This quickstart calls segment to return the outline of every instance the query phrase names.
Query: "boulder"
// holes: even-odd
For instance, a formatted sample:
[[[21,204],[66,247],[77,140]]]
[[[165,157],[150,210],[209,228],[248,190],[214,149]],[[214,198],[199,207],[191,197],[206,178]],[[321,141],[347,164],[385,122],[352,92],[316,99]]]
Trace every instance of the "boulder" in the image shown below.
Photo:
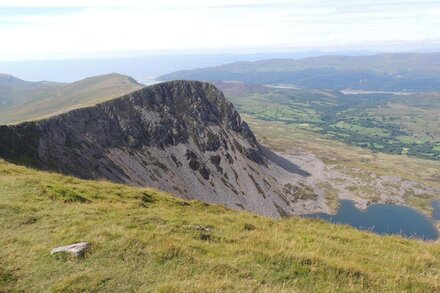
[[[82,242],[73,244],[67,246],[57,247],[51,250],[51,255],[57,255],[68,254],[76,258],[81,258],[85,257],[86,252],[91,248],[91,244],[88,242]]]

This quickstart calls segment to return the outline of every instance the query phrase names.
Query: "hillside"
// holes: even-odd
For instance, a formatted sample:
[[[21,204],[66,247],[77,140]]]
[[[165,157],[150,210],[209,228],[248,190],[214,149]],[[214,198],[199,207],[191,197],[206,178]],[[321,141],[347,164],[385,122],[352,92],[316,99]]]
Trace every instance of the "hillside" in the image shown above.
[[[184,79],[193,80],[231,80],[252,83],[280,83],[293,84],[304,88],[340,90],[345,89],[403,91],[429,91],[440,90],[440,53],[419,54],[411,53],[403,53],[399,54],[383,54],[364,56],[326,56],[314,57],[296,60],[290,59],[275,59],[250,62],[239,62],[213,67],[179,71],[164,75],[158,78],[162,80]]]
[[[53,82],[28,82],[7,74],[0,74],[0,111],[2,111],[1,119],[6,119],[4,117],[3,109],[24,105],[33,101],[44,99],[59,92],[58,91],[66,84]]]
[[[275,221],[267,218],[192,201],[187,202],[152,189],[135,188],[101,181],[85,181],[61,175],[36,171],[0,161],[0,258],[0,287],[2,292],[95,292],[160,291],[188,292],[249,291],[276,292],[286,291],[315,292],[398,292],[435,292],[440,290],[440,246],[436,243],[427,243],[395,237],[384,237],[318,221],[294,218]],[[93,252],[82,260],[72,261],[54,258],[49,253],[53,247],[87,240],[93,244]]]
[[[0,77],[0,124],[6,124],[17,123],[23,121],[39,119],[55,115],[76,108],[90,106],[122,95],[138,89],[143,86],[130,77],[117,74],[111,74],[100,76],[91,77],[72,83],[38,82],[30,82],[24,81],[9,75],[2,74]]]
[[[304,181],[310,174],[259,144],[252,132],[232,105],[217,88],[210,84],[198,82],[175,81],[150,86],[113,100],[91,107],[74,110],[45,120],[9,126],[0,126],[0,157],[12,162],[24,164],[45,170],[52,170],[86,179],[107,179],[118,183],[159,188],[187,199],[198,199],[207,202],[224,204],[231,208],[242,209],[274,217],[328,210],[323,193],[318,186],[308,186]]]

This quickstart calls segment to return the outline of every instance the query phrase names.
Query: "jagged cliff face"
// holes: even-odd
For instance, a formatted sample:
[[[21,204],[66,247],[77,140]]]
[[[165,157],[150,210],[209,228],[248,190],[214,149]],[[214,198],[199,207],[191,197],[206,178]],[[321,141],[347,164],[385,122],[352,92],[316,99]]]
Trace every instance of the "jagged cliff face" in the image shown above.
[[[197,82],[175,81],[156,85],[139,90],[115,100],[89,108],[79,109],[42,121],[25,123],[15,126],[0,126],[0,156],[12,162],[22,163],[46,170],[53,170],[83,178],[94,179],[104,178],[116,182],[139,186],[149,186],[168,191],[188,199],[199,199],[207,202],[223,204],[229,207],[246,210],[275,217],[319,209],[314,193],[298,183],[307,174],[298,170],[290,163],[260,146],[252,132],[233,107],[213,85]],[[310,197],[303,198],[307,190]]]

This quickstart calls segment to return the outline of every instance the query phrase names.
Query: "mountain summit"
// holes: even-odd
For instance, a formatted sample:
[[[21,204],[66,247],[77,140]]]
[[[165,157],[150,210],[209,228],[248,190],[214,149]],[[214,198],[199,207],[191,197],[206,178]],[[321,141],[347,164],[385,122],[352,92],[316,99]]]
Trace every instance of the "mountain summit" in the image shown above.
[[[316,200],[319,196],[303,182],[308,173],[261,146],[248,126],[241,118],[233,106],[214,85],[192,81],[172,81],[144,88],[114,100],[99,104],[93,107],[78,109],[44,120],[0,127],[0,156],[12,162],[25,164],[45,170],[51,170],[88,179],[104,179],[136,186],[149,186],[168,191],[187,199],[197,199],[275,217],[310,211],[322,210],[322,201]]]

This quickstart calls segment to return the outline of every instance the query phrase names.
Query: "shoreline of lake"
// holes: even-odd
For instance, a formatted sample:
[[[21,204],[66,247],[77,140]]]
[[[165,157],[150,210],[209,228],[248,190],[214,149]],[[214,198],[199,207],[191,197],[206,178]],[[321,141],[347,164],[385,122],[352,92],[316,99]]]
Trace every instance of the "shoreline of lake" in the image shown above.
[[[370,204],[364,209],[357,208],[354,200],[340,200],[340,205],[334,214],[320,213],[301,215],[305,218],[315,218],[336,224],[348,225],[360,230],[366,230],[381,235],[397,235],[407,238],[417,238],[423,240],[436,240],[440,237],[440,232],[435,222],[440,220],[440,201],[433,201],[433,209],[434,207],[433,217],[428,217],[420,212],[413,208],[401,205],[381,204]]]

